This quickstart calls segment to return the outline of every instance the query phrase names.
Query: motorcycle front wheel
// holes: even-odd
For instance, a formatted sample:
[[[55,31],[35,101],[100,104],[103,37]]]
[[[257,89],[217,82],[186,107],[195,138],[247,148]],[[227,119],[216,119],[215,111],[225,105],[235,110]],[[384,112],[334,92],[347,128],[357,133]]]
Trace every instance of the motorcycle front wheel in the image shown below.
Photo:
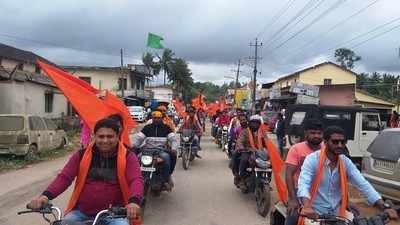
[[[257,209],[258,212],[261,216],[266,217],[269,212],[271,204],[271,193],[269,187],[262,187],[258,186],[255,190],[255,195],[256,199]]]
[[[183,149],[182,156],[182,165],[184,170],[187,170],[189,167],[190,160],[190,156],[189,149]]]

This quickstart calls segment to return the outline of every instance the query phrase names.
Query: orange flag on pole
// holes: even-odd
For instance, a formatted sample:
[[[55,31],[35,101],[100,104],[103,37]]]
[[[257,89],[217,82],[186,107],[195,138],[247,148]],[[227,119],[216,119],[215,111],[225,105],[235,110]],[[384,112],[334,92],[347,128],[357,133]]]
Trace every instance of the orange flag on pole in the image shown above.
[[[113,114],[119,114],[123,119],[124,130],[122,134],[122,139],[124,143],[130,146],[129,131],[135,127],[136,123],[131,119],[130,114],[123,102],[118,99],[118,98],[107,91],[105,95],[102,99],[97,96],[101,91],[93,87],[84,81],[79,79],[68,73],[56,67],[49,65],[38,60],[37,63],[63,93],[68,100],[78,112],[81,117],[87,124],[92,131],[95,125],[98,120],[105,118]]]

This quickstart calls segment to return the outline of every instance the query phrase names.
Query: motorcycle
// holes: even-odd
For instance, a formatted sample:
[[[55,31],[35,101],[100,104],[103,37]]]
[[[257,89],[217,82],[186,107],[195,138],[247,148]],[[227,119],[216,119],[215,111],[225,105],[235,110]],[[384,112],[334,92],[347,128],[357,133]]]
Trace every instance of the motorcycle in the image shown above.
[[[353,219],[351,220],[347,218],[331,215],[320,215],[318,219],[305,219],[305,225],[383,225],[389,223],[390,219],[388,213],[382,213],[368,218],[360,216],[360,212],[354,208],[350,208],[349,210],[352,214]],[[287,210],[286,205],[281,202],[276,203],[271,211],[270,218],[270,225],[278,225],[285,224],[285,220],[287,216],[286,212]],[[399,214],[400,208],[399,206],[394,206],[390,200],[386,200],[387,203],[391,205],[393,209],[395,209]]]
[[[254,152],[251,152],[251,156],[249,159],[249,165],[242,179],[244,185],[236,186],[241,189],[242,193],[246,194],[251,192],[255,194],[257,210],[260,215],[264,217],[268,214],[270,208],[271,202],[271,190],[270,183],[271,181],[272,167],[269,160],[269,154],[265,151],[260,151],[258,150]]]
[[[228,126],[224,125],[222,127],[219,143],[218,141],[219,145],[219,148],[222,148],[222,151],[227,151],[228,143]]]
[[[194,132],[192,129],[183,129],[181,133],[180,149],[182,158],[182,165],[184,169],[185,170],[189,169],[190,163],[195,159],[196,147],[197,146],[193,146]]]
[[[164,161],[160,156],[159,158],[160,152],[164,151],[163,149],[155,148],[143,149],[139,155],[140,163],[140,167],[142,172],[142,176],[144,181],[144,185],[143,200],[142,207],[144,210],[147,199],[149,191],[154,196],[160,196],[161,192],[166,190],[161,178],[161,173],[162,165]]]
[[[50,225],[101,225],[105,224],[104,218],[110,218],[114,219],[121,218],[126,218],[126,209],[122,207],[112,207],[108,209],[100,211],[95,217],[94,220],[89,220],[82,222],[63,220],[62,217],[63,217],[61,209],[50,204],[45,204],[41,209],[35,210],[29,210],[17,212],[17,215],[32,213],[37,213],[42,214],[43,219]],[[47,217],[50,216],[54,217],[53,221]]]
[[[228,141],[229,143],[230,141],[230,147],[229,145],[225,148],[227,149],[226,153],[229,159],[231,158],[234,151],[235,151],[236,143],[237,140],[233,138],[230,137]]]

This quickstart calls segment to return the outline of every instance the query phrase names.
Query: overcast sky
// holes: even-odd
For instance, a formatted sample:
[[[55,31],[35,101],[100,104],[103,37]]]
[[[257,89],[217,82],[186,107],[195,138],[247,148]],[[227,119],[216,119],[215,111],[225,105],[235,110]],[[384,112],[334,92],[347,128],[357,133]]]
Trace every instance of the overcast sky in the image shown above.
[[[234,76],[235,64],[239,58],[245,59],[254,55],[254,49],[248,45],[257,37],[264,44],[259,50],[261,59],[259,63],[259,79],[263,82],[273,81],[278,77],[317,63],[333,59],[334,49],[338,47],[351,47],[363,60],[358,62],[355,71],[364,72],[385,71],[395,73],[400,71],[399,47],[400,27],[378,37],[381,33],[400,25],[400,4],[400,0],[225,0],[84,0],[52,0],[14,0],[0,2],[0,42],[23,49],[30,50],[58,64],[65,65],[85,65],[116,66],[120,65],[119,48],[125,49],[125,63],[139,63],[142,54],[146,51],[147,32],[151,32],[164,37],[163,45],[173,50],[177,56],[187,60],[196,81],[229,82],[229,78],[223,76]],[[245,81],[252,70],[250,61],[246,59],[246,65],[242,66],[243,76],[240,81]],[[370,6],[354,17],[346,18],[369,5]],[[372,30],[387,23],[389,24],[379,29]],[[332,29],[333,25],[344,22]],[[360,35],[373,30],[368,35]]]

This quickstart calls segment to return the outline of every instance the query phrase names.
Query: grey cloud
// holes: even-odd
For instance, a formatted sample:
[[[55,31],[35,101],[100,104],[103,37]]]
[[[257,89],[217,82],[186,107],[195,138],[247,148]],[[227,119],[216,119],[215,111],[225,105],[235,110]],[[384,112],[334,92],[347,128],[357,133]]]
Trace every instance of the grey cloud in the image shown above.
[[[185,58],[192,63],[194,78],[200,80],[213,80],[217,76],[221,77],[230,72],[238,58],[253,55],[253,49],[249,47],[249,42],[269,23],[274,15],[287,1],[271,1],[255,0],[250,2],[242,0],[214,0],[192,1],[177,0],[131,1],[124,0],[84,1],[75,0],[71,1],[5,1],[0,4],[0,18],[2,22],[2,31],[0,32],[39,41],[40,43],[10,39],[0,35],[0,42],[37,52],[57,63],[64,64],[99,65],[119,65],[119,49],[124,48],[127,62],[137,61],[145,50],[147,32],[153,32],[164,37],[163,44],[174,51],[177,56]],[[297,1],[277,22],[267,28],[260,38],[265,44],[260,51],[261,60],[259,69],[262,73],[259,80],[272,80],[281,75],[293,72],[313,62],[324,60],[332,60],[333,50],[325,51],[360,33],[365,32],[398,16],[400,7],[398,0],[387,0],[381,1],[366,11],[350,20],[328,34],[321,36],[329,27],[368,4],[371,1],[357,0],[347,1],[320,21],[276,51],[272,52],[273,47],[281,43],[291,35],[336,1],[327,1],[317,10],[294,29],[282,33],[282,37],[271,46],[267,47],[269,37],[282,26],[308,1]],[[400,71],[400,65],[395,50],[400,44],[396,39],[400,33],[400,28],[353,50],[364,58],[356,69],[391,71]],[[294,54],[295,50],[316,37],[321,37],[319,41],[302,50],[299,54]],[[217,82],[224,82],[220,77]]]

